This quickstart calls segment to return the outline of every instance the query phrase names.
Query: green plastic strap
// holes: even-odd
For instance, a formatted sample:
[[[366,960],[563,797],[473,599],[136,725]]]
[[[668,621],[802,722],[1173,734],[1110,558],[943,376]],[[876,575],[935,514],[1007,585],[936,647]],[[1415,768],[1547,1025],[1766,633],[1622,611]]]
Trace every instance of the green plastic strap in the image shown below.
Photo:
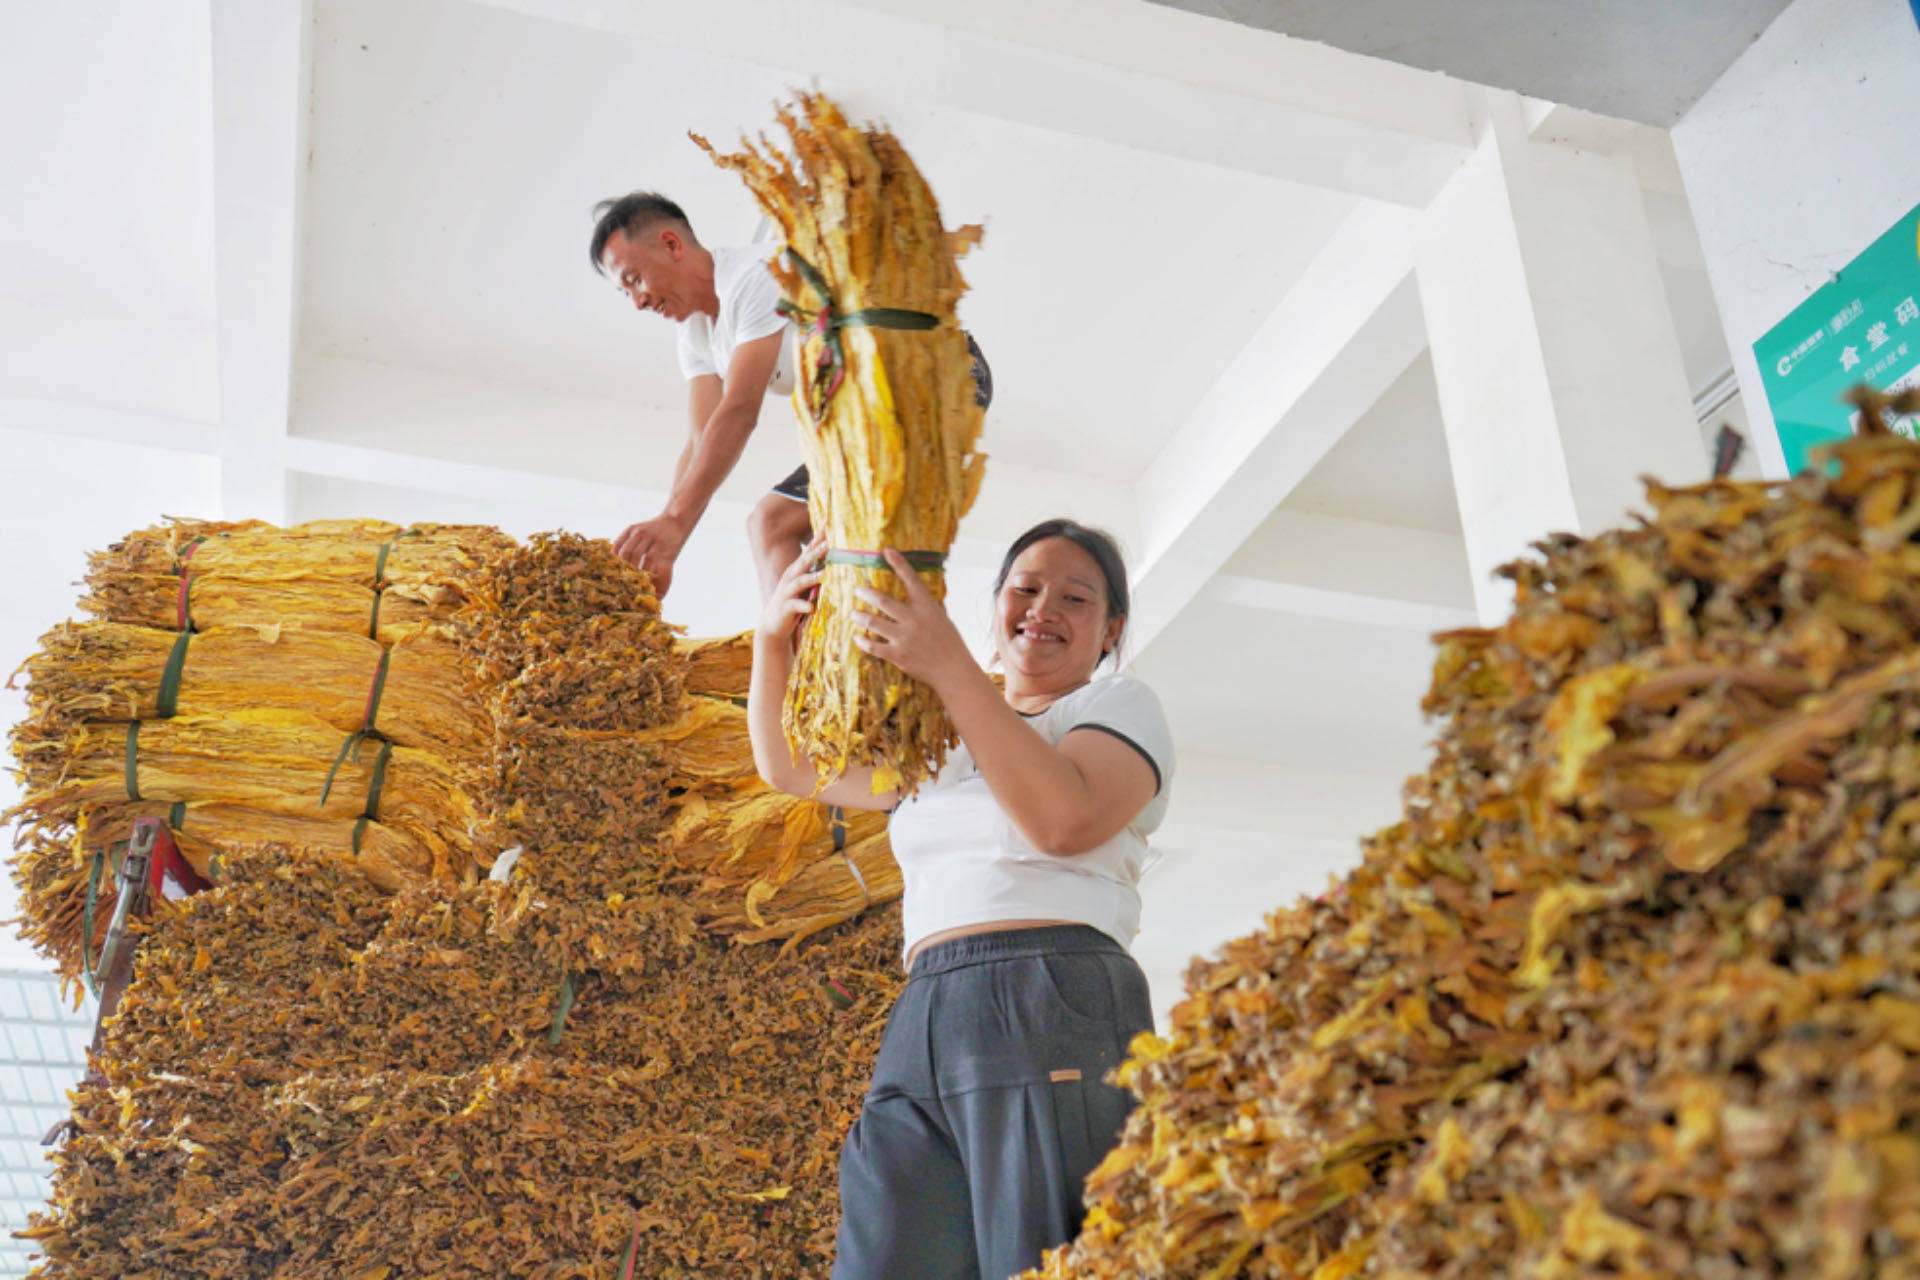
[[[366,820],[378,819],[380,802],[386,773],[394,746],[389,742],[384,742],[374,764],[368,790],[366,803],[363,813]]]
[[[363,718],[362,733],[369,734],[376,732],[376,720],[389,668],[391,650],[383,648],[373,684]]]
[[[96,999],[100,996],[100,989],[94,961],[91,952],[99,885],[106,857],[106,849],[96,849],[89,879],[83,914],[83,930],[81,942],[81,954],[84,976]]]
[[[392,549],[397,542],[415,536],[420,532],[416,527],[410,526],[384,542],[378,548],[373,584],[374,600],[370,618],[369,637],[377,640],[381,604],[386,585],[385,570]]]
[[[785,255],[805,282],[821,299],[820,310],[809,310],[785,298],[778,302],[776,310],[809,328],[822,339],[822,346],[807,384],[808,407],[815,426],[825,422],[830,404],[846,377],[846,354],[840,331],[851,326],[927,331],[938,327],[941,321],[931,314],[895,308],[869,308],[841,315],[836,301],[822,274],[789,247]]]
[[[357,764],[359,757],[359,748],[369,735],[364,731],[356,731],[346,736],[325,780],[318,804],[323,806],[329,797],[338,772],[351,753]]]
[[[177,801],[170,806],[168,817],[168,826],[176,832],[183,829],[187,806],[184,801]]]
[[[925,331],[939,327],[939,317],[927,313],[895,308],[869,308],[843,315],[838,312],[835,298],[821,273],[792,249],[788,247],[786,254],[798,273],[823,301],[821,312],[810,312],[784,299],[779,310],[809,320],[818,315],[827,315],[829,329],[860,326]]]
[[[840,327],[870,327],[917,331],[927,331],[938,327],[939,319],[931,314],[891,308],[869,308],[842,316],[838,321]]]
[[[575,997],[575,988],[571,975],[563,976],[559,991],[559,1001],[548,1038],[549,1045],[556,1045],[560,1042],[565,1022]]]
[[[374,595],[368,634],[370,638],[378,639],[378,626],[380,610],[385,586],[385,570],[390,553],[395,542],[413,531],[407,530],[393,538],[382,542],[378,549],[372,588]]]
[[[157,702],[157,718],[166,719],[175,715],[188,647],[194,633],[183,629],[178,634],[163,669]]]
[[[835,548],[829,548],[825,554],[825,563],[876,569],[891,568],[890,564],[880,552]],[[942,569],[948,558],[947,553],[930,551],[908,551],[901,554],[913,568],[924,571],[936,571]]]
[[[830,811],[830,827],[834,854],[843,854],[847,841],[847,829],[844,809],[839,806],[831,806]]]
[[[339,770],[350,754],[358,762],[360,745],[370,737],[376,737],[375,723],[388,672],[391,650],[383,648],[363,719],[363,727],[347,736],[325,780],[319,802],[323,806],[329,797]]]
[[[138,743],[141,721],[135,720],[129,722],[125,740],[124,757],[124,768],[125,790],[130,801],[138,802],[143,799],[139,790],[137,773],[138,751]]]
[[[357,858],[361,853],[363,834],[371,819],[365,816],[358,818],[352,830],[351,843],[352,854]]]

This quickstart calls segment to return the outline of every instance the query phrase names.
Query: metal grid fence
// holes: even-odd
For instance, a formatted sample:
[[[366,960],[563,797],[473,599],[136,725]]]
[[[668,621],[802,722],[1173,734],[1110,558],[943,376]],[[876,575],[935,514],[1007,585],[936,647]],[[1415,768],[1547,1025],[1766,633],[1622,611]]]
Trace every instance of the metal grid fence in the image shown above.
[[[94,1005],[90,999],[77,1011],[61,1001],[57,977],[49,973],[0,969],[0,1147],[0,1278],[24,1278],[31,1268],[32,1242],[12,1238],[12,1233],[25,1227],[29,1214],[45,1204],[50,1188],[48,1152],[41,1139],[70,1112],[67,1092],[85,1075],[85,1057],[94,1022]]]

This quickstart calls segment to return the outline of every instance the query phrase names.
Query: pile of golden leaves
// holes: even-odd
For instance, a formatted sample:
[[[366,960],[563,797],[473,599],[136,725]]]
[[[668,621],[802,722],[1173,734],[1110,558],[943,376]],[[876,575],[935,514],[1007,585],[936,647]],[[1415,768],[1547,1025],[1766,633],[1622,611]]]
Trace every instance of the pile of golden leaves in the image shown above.
[[[1367,842],[1363,864],[1319,901],[1301,901],[1193,970],[1167,1039],[1142,1037],[1120,1075],[1141,1101],[1117,1150],[1090,1178],[1086,1229],[1034,1277],[1651,1277],[1920,1275],[1920,542],[1920,447],[1881,433],[1837,445],[1829,468],[1782,485],[1650,486],[1651,520],[1587,540],[1557,536],[1510,570],[1518,602],[1505,626],[1442,636],[1428,708],[1443,725],[1431,769],[1409,783],[1404,819]]]

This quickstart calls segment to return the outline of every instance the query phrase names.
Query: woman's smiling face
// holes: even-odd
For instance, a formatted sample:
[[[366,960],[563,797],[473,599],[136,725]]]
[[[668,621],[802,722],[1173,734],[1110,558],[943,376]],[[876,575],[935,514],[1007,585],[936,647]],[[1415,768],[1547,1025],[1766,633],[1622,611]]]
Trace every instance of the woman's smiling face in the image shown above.
[[[1090,679],[1106,651],[1116,642],[1125,619],[1108,617],[1108,594],[1100,566],[1089,553],[1065,537],[1048,537],[1031,544],[1017,556],[996,598],[995,648],[1009,673],[1053,685],[1076,685]]]

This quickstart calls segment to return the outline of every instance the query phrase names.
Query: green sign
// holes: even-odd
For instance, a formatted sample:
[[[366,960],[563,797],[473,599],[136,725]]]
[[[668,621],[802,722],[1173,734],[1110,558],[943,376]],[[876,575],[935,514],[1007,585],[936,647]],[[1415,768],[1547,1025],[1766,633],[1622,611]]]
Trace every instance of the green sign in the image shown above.
[[[1805,468],[1809,449],[1857,431],[1858,411],[1842,399],[1847,391],[1864,383],[1886,392],[1920,384],[1920,207],[1915,208],[1753,346],[1789,474]],[[1888,424],[1902,434],[1920,440],[1920,417],[1907,417]]]

